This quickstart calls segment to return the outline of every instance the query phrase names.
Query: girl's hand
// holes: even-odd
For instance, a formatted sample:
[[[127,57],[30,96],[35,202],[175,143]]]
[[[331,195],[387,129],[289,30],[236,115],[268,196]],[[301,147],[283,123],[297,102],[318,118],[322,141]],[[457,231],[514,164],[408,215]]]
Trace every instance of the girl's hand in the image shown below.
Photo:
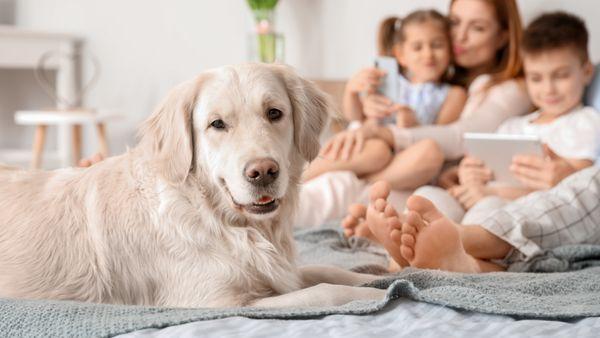
[[[548,189],[553,187],[565,178],[573,173],[577,170],[573,166],[564,159],[555,154],[555,153],[544,144],[544,151],[546,155],[542,157],[534,155],[518,155],[514,157],[510,169],[513,175],[525,186],[536,190]]]
[[[371,93],[375,93],[377,89],[380,84],[380,80],[386,73],[379,69],[373,67],[369,67],[361,70],[351,77],[347,84],[347,88],[351,93],[356,94],[363,92]]]
[[[410,107],[403,105],[396,104],[391,108],[398,113],[396,113],[396,123],[397,127],[402,128],[410,128],[419,125],[418,120],[416,119],[414,111]]]
[[[367,118],[374,119],[379,119],[384,118],[390,115],[398,110],[398,106],[397,108],[390,99],[380,94],[372,93],[365,96],[362,100],[364,114]]]
[[[448,190],[451,195],[458,200],[461,205],[467,210],[474,206],[474,205],[485,197],[490,195],[493,193],[491,189],[483,185],[471,184],[469,185],[460,185],[452,187]]]
[[[493,179],[493,174],[491,170],[487,167],[486,167],[484,162],[477,158],[469,156],[467,156],[459,163],[458,175],[459,181],[461,185],[484,185]]]
[[[333,136],[333,138],[327,142],[320,152],[320,156],[332,161],[342,160],[343,161],[347,161],[351,159],[353,155],[359,153],[362,149],[366,138],[365,131],[362,127],[357,129],[343,131]]]
[[[441,187],[445,189],[450,189],[451,187],[459,185],[458,171],[459,167],[457,166],[452,166],[441,173],[438,178],[438,185]]]

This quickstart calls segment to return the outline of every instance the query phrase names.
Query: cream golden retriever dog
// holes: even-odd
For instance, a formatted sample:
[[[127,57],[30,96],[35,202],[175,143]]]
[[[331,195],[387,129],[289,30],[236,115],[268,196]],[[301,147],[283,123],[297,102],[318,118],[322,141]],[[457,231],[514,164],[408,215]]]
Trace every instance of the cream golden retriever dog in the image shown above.
[[[95,302],[181,307],[264,306],[270,307],[335,305],[361,299],[383,299],[386,290],[355,286],[374,280],[375,276],[355,273],[328,266],[295,266],[291,221],[296,204],[303,165],[317,155],[319,148],[318,137],[329,112],[328,101],[320,91],[286,67],[253,64],[222,68],[207,72],[173,90],[143,126],[139,145],[123,155],[110,158],[87,169],[68,168],[50,172],[26,171],[0,166],[0,297],[77,300]]]

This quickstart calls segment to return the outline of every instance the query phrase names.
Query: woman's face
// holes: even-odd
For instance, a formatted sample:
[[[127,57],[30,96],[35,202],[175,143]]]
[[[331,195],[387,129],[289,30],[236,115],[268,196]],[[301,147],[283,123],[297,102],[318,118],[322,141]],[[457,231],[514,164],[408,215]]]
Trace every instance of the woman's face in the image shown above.
[[[455,62],[460,66],[467,69],[474,69],[492,66],[495,60],[496,52],[507,44],[508,32],[502,30],[496,16],[495,10],[491,4],[482,0],[455,0],[451,7],[450,12],[451,32]]]

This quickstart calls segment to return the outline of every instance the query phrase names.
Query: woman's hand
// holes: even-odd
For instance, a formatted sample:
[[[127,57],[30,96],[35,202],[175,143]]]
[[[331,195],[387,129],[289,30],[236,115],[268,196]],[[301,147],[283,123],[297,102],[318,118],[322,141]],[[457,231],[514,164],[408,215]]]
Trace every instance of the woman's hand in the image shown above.
[[[468,210],[485,197],[492,194],[492,189],[484,185],[471,184],[467,185],[459,185],[453,187],[448,190],[451,195],[458,200],[464,209]]]
[[[359,153],[362,149],[367,135],[365,128],[361,127],[353,130],[345,130],[333,136],[325,145],[320,152],[320,156],[332,161],[340,160],[347,161],[351,159],[353,155]]]
[[[419,123],[415,116],[414,111],[409,107],[405,105],[401,105],[397,104],[392,107],[393,110],[396,111],[396,123],[397,127],[402,128],[410,128],[419,125]]]
[[[372,119],[379,119],[387,117],[396,112],[400,109],[401,105],[394,105],[392,101],[388,98],[380,94],[372,93],[362,98],[363,109],[365,117]]]
[[[510,169],[513,175],[525,186],[536,190],[548,189],[553,187],[565,178],[578,170],[568,162],[557,155],[544,144],[545,156],[527,155],[518,155],[514,157]]]
[[[354,94],[357,94],[363,92],[371,93],[375,93],[377,89],[380,84],[380,80],[386,73],[379,69],[372,67],[368,67],[370,68],[365,68],[356,73],[355,75],[350,78],[347,84],[347,90]]]
[[[491,170],[487,167],[486,167],[484,162],[477,158],[469,156],[467,156],[460,162],[458,172],[459,181],[461,185],[484,185],[493,179],[493,174]]]

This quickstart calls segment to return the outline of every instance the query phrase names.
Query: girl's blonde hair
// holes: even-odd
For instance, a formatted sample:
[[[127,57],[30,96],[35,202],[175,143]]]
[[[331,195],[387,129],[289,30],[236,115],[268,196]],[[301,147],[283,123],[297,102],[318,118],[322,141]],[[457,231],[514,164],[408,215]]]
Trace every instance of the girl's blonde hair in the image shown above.
[[[406,38],[405,34],[406,26],[415,23],[434,22],[439,24],[441,28],[447,35],[448,40],[450,43],[450,26],[447,18],[436,10],[418,10],[403,18],[392,16],[385,19],[380,24],[378,32],[378,54],[381,56],[394,56],[393,48],[396,44],[404,42]]]
[[[488,2],[494,9],[500,28],[508,33],[508,42],[503,48],[499,49],[496,55],[496,65],[490,72],[492,79],[489,83],[488,88],[494,85],[507,80],[523,76],[523,71],[520,48],[523,30],[520,14],[515,0],[479,0]],[[467,86],[466,70],[457,66],[453,82]],[[452,0],[450,6],[451,8],[456,0]]]

